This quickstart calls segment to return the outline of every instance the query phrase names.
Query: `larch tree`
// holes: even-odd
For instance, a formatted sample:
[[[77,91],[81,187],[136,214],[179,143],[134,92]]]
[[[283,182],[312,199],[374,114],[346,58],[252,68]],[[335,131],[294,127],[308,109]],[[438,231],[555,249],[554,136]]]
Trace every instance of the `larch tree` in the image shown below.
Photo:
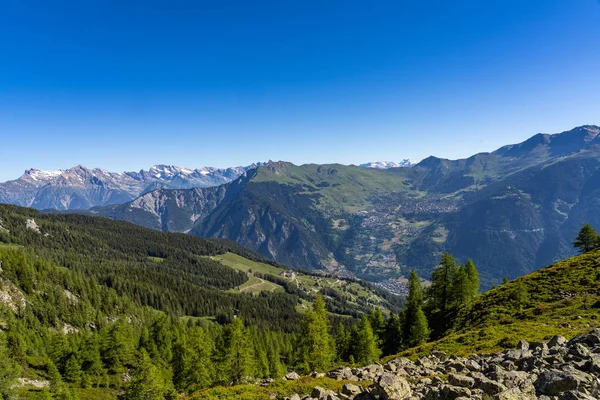
[[[303,332],[301,339],[300,358],[302,363],[311,371],[323,371],[330,367],[335,357],[335,344],[330,335],[330,330],[325,303],[322,297],[318,295],[315,300],[313,310],[306,312],[304,317]]]
[[[415,346],[429,338],[430,332],[426,318],[422,308],[424,298],[422,286],[416,273],[413,269],[409,276],[409,294],[407,298],[407,304],[404,312],[403,327],[403,334],[406,346]]]

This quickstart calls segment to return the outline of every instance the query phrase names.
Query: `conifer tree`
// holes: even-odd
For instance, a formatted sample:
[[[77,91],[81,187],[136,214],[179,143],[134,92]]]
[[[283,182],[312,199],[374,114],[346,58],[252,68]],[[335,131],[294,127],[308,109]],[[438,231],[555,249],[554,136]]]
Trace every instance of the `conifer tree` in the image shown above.
[[[235,318],[231,324],[227,327],[226,338],[226,346],[227,350],[225,362],[227,376],[232,384],[239,384],[244,382],[250,376],[252,364],[250,347],[247,338],[244,325],[240,318]]]
[[[163,377],[157,367],[153,365],[150,358],[144,349],[142,349],[137,365],[127,386],[125,391],[120,397],[121,400],[157,400],[172,399],[177,396],[172,387],[172,383]]]
[[[8,399],[13,392],[13,386],[20,373],[20,366],[9,356],[9,352],[6,345],[6,340],[3,334],[0,333],[0,398],[4,399]]]
[[[583,253],[587,252],[599,247],[600,241],[597,233],[593,227],[590,224],[586,223],[581,229],[578,234],[573,243],[574,247],[579,249],[580,252]]]
[[[306,311],[304,318],[303,331],[301,339],[302,341],[300,348],[300,360],[310,371],[323,371],[330,367],[335,357],[335,345],[329,333],[329,323],[323,298],[320,295],[316,297],[312,311]]]
[[[396,315],[392,314],[388,320],[385,328],[383,340],[382,349],[383,355],[390,355],[398,353],[400,351],[402,343],[402,330],[400,318]]]
[[[459,307],[464,304],[468,303],[471,297],[471,293],[472,291],[468,275],[467,274],[465,266],[460,266],[455,269],[454,277],[453,275],[452,280],[452,305]]]
[[[465,267],[466,274],[468,278],[470,291],[469,295],[470,295],[471,299],[479,294],[480,286],[480,280],[478,272],[475,265],[471,259],[469,259],[466,264]]]
[[[440,264],[432,273],[432,283],[429,290],[434,308],[440,311],[444,314],[449,310],[452,302],[452,280],[456,272],[456,263],[452,255],[445,251],[442,256]]]
[[[378,345],[382,345],[381,344],[383,338],[383,334],[385,326],[385,319],[380,308],[378,307],[370,312],[368,316],[371,327],[377,339]]]
[[[65,370],[64,377],[65,381],[76,384],[80,383],[81,377],[81,365],[75,354],[71,354],[67,361],[65,365]]]
[[[426,317],[422,309],[423,301],[423,292],[421,284],[415,271],[413,269],[409,276],[409,294],[407,298],[407,305],[404,314],[404,325],[403,330],[406,346],[415,346],[428,339],[430,333]]]
[[[373,363],[379,359],[381,353],[378,347],[377,340],[367,316],[363,316],[359,325],[355,360],[360,364],[364,365]]]

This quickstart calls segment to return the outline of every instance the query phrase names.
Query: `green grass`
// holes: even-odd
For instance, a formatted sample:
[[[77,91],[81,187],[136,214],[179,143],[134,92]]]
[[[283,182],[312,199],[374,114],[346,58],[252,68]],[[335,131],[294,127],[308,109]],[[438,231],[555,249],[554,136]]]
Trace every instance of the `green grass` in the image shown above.
[[[405,183],[411,175],[410,169],[393,171],[385,171],[354,166],[348,166],[337,164],[324,165],[308,164],[297,166],[290,163],[277,163],[274,167],[267,166],[259,168],[257,176],[253,178],[253,182],[276,182],[281,184],[302,185],[306,188],[306,193],[317,193],[321,196],[317,206],[322,209],[335,210],[357,211],[370,204],[368,200],[370,192],[377,190],[409,193],[418,198],[424,194],[413,189]]]
[[[211,259],[218,261],[229,267],[249,274],[249,280],[243,284],[227,291],[231,293],[241,293],[245,292],[258,293],[265,291],[269,292],[285,290],[282,286],[255,276],[254,274],[271,275],[284,279],[288,279],[292,283],[298,282],[300,288],[316,295],[321,288],[331,288],[347,295],[353,300],[349,302],[356,305],[359,298],[370,301],[374,304],[382,304],[382,311],[389,312],[383,305],[385,301],[358,283],[345,281],[332,277],[322,277],[309,275],[305,275],[296,271],[296,280],[293,282],[290,278],[286,278],[281,274],[288,270],[267,264],[253,261],[232,253],[226,253],[221,255],[211,256]],[[350,292],[358,293],[358,296]]]
[[[440,340],[404,351],[401,355],[416,357],[427,353],[434,349],[457,355],[494,352],[510,347],[514,347],[521,338],[530,341],[548,340],[555,335],[561,335],[569,338],[600,326],[600,295],[595,293],[600,293],[600,251],[595,251],[564,260],[491,290],[478,297],[471,306],[461,310],[454,330]],[[515,293],[520,285],[526,289],[526,299],[520,305],[516,299]],[[568,291],[576,295],[566,299],[559,299],[557,294]]]
[[[359,385],[365,388],[373,383],[369,381],[356,382],[344,381],[339,381],[328,378],[315,378],[303,377],[294,381],[278,380],[266,387],[262,387],[253,385],[241,385],[230,387],[219,387],[198,391],[190,398],[196,400],[202,399],[205,400],[268,400],[272,399],[271,394],[275,394],[277,398],[282,398],[297,393],[302,397],[306,394],[309,394],[316,385],[321,387],[339,392],[345,383],[351,383]]]

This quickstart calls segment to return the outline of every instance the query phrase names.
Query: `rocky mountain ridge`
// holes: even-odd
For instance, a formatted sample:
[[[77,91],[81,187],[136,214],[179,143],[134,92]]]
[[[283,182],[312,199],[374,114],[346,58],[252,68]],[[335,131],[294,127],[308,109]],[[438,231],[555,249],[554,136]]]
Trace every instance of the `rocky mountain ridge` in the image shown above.
[[[80,165],[65,170],[47,171],[29,169],[18,179],[0,184],[0,203],[7,203],[40,209],[77,210],[112,204],[122,204],[150,191],[162,188],[176,189],[217,186],[232,181],[247,171],[257,167],[260,163],[247,166],[227,168],[223,169],[208,167],[193,170],[174,166],[156,165],[145,171],[116,173],[99,168],[89,169]]]

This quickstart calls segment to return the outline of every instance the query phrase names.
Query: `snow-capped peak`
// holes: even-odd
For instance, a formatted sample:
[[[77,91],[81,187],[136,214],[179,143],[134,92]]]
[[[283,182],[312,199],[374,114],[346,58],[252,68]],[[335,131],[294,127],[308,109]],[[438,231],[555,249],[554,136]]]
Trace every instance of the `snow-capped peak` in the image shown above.
[[[387,161],[378,161],[365,163],[360,165],[361,167],[370,168],[381,169],[385,169],[403,167],[411,167],[417,164],[415,161],[408,159],[404,159],[399,162]]]
[[[47,171],[36,169],[27,169],[22,177],[22,178],[26,179],[28,178],[34,181],[46,181],[51,180],[61,175],[65,171],[61,170]]]

